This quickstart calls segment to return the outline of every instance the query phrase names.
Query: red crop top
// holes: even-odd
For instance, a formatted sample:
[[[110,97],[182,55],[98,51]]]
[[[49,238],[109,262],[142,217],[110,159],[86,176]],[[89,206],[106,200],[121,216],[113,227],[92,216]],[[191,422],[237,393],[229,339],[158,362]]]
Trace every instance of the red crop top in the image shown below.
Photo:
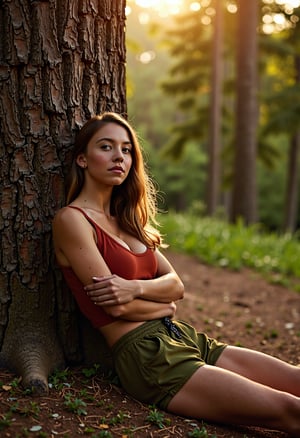
[[[151,279],[155,277],[157,272],[157,261],[153,251],[148,248],[142,253],[134,253],[127,249],[107,233],[85,213],[82,209],[72,206],[68,207],[78,209],[92,225],[95,230],[97,238],[97,246],[111,273],[126,279]],[[84,290],[83,285],[74,272],[71,267],[60,266],[66,281],[76,300],[81,311],[90,321],[95,328],[99,328],[114,322],[116,319],[106,313],[103,308],[94,304]]]

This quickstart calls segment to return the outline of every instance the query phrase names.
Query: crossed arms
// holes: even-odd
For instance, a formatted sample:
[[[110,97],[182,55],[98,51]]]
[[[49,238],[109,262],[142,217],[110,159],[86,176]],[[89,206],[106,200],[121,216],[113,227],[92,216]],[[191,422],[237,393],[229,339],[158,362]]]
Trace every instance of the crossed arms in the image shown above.
[[[95,236],[93,228],[80,212],[66,207],[58,213],[53,222],[53,232],[55,251],[58,262],[65,266],[71,266],[76,275],[85,286],[85,291],[96,305],[102,306],[107,313],[115,317],[131,321],[141,321],[159,318],[166,316],[174,316],[176,309],[175,302],[183,297],[184,288],[182,282],[169,262],[158,250],[154,251],[158,266],[157,277],[149,280],[128,280],[112,274],[96,246]]]

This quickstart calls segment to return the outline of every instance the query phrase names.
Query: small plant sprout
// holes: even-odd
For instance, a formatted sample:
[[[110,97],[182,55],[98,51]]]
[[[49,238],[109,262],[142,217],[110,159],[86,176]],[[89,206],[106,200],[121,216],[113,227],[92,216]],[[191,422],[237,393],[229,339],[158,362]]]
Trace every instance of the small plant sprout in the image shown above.
[[[73,396],[69,393],[66,393],[64,397],[65,401],[64,404],[67,408],[70,411],[78,415],[87,415],[86,406],[87,406],[85,402],[82,400],[77,398],[71,397]]]
[[[82,373],[83,373],[85,377],[89,378],[93,377],[97,374],[99,367],[99,365],[98,364],[94,364],[92,368],[86,368],[82,369]]]
[[[165,418],[164,414],[162,412],[158,411],[156,407],[154,406],[150,406],[150,411],[146,419],[148,421],[152,424],[156,425],[157,426],[161,429],[163,429],[165,426],[170,424],[170,420]]]
[[[69,370],[67,368],[66,370],[60,371],[56,371],[52,374],[50,375],[49,380],[49,387],[52,388],[59,390],[66,386],[70,386],[67,382],[70,376]]]
[[[12,421],[12,417],[11,412],[8,412],[8,413],[1,415],[0,416],[0,431],[3,431],[5,428],[10,426]]]

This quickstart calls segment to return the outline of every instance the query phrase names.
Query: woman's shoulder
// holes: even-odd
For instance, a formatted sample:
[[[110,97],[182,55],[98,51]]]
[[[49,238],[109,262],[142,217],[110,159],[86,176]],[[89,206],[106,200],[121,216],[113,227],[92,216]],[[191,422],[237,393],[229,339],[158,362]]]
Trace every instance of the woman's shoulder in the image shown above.
[[[70,206],[65,206],[58,210],[55,214],[53,220],[54,225],[63,222],[68,219],[72,217],[74,215],[73,211],[74,210],[68,207]]]
[[[83,213],[80,209],[75,206],[71,205],[70,205],[63,207],[59,210],[56,213],[53,219],[53,225],[54,229],[57,228],[63,228],[70,227],[75,228],[79,226],[85,226],[86,222],[84,218]]]

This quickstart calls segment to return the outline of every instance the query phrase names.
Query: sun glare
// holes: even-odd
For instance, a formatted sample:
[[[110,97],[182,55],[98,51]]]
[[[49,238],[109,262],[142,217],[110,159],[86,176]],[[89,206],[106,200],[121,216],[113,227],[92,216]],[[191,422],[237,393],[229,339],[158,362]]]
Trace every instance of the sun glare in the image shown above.
[[[179,13],[183,5],[184,1],[185,0],[136,0],[135,3],[141,7],[146,8],[150,8],[156,11],[161,16],[165,16]]]
[[[140,13],[139,18],[141,24],[147,24],[151,18],[147,9],[154,11],[161,17],[165,18],[171,15],[179,14],[188,9],[192,11],[196,12],[205,7],[205,13],[201,18],[202,24],[207,25],[211,23],[215,11],[210,0],[191,0],[187,4],[186,0],[128,0],[128,3],[134,3],[146,11]],[[281,31],[290,25],[295,24],[298,19],[297,15],[293,15],[294,9],[300,7],[300,0],[263,0],[264,4],[268,5],[274,3],[284,6],[284,12],[290,15],[290,21],[285,20],[283,13],[266,13],[263,17],[263,31],[268,34]],[[229,13],[235,14],[237,11],[237,4],[231,0],[227,0],[227,9]],[[128,5],[126,8],[126,15],[130,15],[132,7]],[[148,57],[145,57],[145,62],[148,62]]]

